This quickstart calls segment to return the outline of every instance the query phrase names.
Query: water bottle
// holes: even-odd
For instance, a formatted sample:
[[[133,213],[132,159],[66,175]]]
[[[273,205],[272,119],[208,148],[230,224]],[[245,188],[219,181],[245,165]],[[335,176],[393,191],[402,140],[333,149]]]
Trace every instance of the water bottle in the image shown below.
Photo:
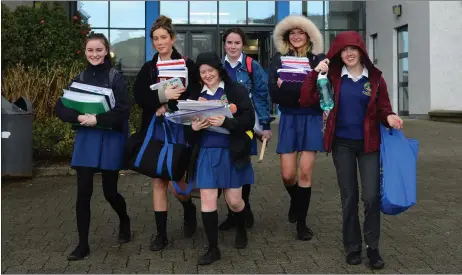
[[[322,110],[326,111],[330,111],[334,106],[333,94],[332,92],[330,83],[327,77],[327,73],[319,73],[318,77],[317,82],[318,91],[320,99],[320,105]]]

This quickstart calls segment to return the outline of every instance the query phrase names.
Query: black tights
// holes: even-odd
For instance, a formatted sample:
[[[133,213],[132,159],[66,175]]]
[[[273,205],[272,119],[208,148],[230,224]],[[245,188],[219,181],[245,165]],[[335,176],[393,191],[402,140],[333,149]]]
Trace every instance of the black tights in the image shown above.
[[[95,171],[93,168],[85,167],[79,167],[76,169],[77,173],[77,190],[76,213],[77,224],[79,235],[79,242],[81,245],[88,246],[88,241],[89,229],[91,216],[90,203],[93,191],[93,178]],[[102,173],[102,183],[104,195],[107,200],[118,215],[121,223],[128,222],[129,218],[127,212],[125,199],[117,192],[117,186],[119,171],[103,170]]]

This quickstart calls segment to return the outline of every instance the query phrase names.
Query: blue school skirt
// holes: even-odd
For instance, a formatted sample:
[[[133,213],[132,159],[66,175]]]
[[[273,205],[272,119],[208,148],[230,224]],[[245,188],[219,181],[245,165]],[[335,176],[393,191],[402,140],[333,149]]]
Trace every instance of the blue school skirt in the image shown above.
[[[71,162],[71,167],[90,167],[105,170],[118,170],[122,169],[124,152],[124,147],[127,136],[126,134],[120,132],[95,128],[82,128],[77,130],[74,145],[74,149]]]
[[[222,188],[226,189],[231,188],[239,188],[245,184],[254,184],[254,173],[251,161],[245,166],[241,168],[236,167],[231,160],[229,149],[225,148],[201,148],[199,154],[197,162],[196,181],[195,181],[197,189],[211,189]]]
[[[322,116],[305,114],[293,114],[281,113],[278,132],[277,154],[282,154],[306,151],[324,151],[323,147]]]

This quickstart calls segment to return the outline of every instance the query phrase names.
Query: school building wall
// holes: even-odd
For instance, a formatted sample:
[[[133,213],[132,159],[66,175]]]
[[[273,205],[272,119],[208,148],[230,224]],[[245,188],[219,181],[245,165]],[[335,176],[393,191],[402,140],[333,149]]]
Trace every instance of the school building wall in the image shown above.
[[[394,111],[400,111],[403,98],[403,90],[398,88],[407,85],[408,97],[408,112],[411,117],[428,117],[429,113],[462,113],[462,76],[462,52],[459,47],[462,43],[462,1],[429,1],[416,2],[382,1],[371,1],[366,3],[366,30],[369,50],[377,61],[377,65],[382,71],[387,84]],[[401,15],[397,16],[392,12],[395,5],[401,5]]]

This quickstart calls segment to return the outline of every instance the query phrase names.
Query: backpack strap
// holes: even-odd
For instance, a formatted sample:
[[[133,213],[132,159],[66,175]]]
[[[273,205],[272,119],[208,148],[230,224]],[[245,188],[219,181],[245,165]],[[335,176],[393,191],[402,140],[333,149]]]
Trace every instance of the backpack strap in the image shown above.
[[[252,64],[253,60],[250,56],[246,56],[246,66],[248,74],[252,84],[252,89],[254,86],[254,82],[253,75]]]
[[[113,82],[115,76],[118,72],[115,68],[111,68],[109,72],[109,88],[112,88]]]

